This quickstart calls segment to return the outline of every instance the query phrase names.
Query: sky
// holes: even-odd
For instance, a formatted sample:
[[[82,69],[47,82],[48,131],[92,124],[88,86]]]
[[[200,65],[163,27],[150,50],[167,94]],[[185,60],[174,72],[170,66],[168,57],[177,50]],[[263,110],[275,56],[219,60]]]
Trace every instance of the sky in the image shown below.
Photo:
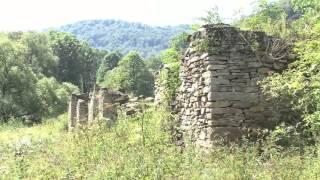
[[[0,0],[0,31],[27,30],[42,30],[48,28],[57,27],[66,24],[83,20],[98,19],[115,19],[124,20],[132,22],[140,22],[146,24],[160,26],[196,23],[199,17],[204,16],[207,10],[217,6],[222,17],[228,19],[236,17],[235,12],[241,12],[241,14],[248,14],[252,9],[254,0]]]

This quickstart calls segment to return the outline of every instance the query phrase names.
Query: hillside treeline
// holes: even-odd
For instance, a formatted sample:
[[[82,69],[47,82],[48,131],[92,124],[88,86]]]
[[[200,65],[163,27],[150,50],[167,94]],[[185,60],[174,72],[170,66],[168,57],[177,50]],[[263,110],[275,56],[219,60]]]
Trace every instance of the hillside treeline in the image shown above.
[[[153,83],[153,75],[149,70],[144,61],[137,52],[132,52],[125,56],[118,52],[109,52],[93,48],[87,43],[77,39],[74,35],[62,32],[51,31],[46,33],[32,32],[22,32],[0,33],[0,120],[5,123],[11,118],[22,119],[28,119],[32,121],[40,121],[42,117],[54,116],[62,113],[66,111],[68,101],[70,93],[87,93],[92,89],[96,82],[96,77],[98,72],[98,84],[105,87],[109,87],[137,95],[152,95]]]
[[[120,50],[121,52],[126,54],[130,51],[136,51],[140,52],[143,57],[147,57],[158,54],[161,51],[168,48],[168,43],[170,39],[177,35],[190,29],[189,25],[169,26],[164,27],[152,26],[147,25],[139,23],[130,23],[125,21],[115,20],[87,20],[63,26],[57,30],[67,32],[75,34],[79,38],[85,40],[92,46],[96,48],[103,49],[110,51]]]

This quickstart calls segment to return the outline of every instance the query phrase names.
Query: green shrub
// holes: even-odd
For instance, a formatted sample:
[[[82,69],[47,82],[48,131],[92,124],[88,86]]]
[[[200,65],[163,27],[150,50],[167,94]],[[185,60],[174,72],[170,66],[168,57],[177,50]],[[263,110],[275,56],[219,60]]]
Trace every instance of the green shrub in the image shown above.
[[[111,128],[102,123],[71,133],[67,133],[64,128],[66,121],[65,115],[56,120],[50,120],[43,124],[29,128],[0,130],[0,179],[116,179],[318,179],[320,170],[320,158],[314,155],[314,151],[319,149],[306,149],[302,156],[294,149],[283,150],[272,142],[264,142],[262,147],[254,143],[245,143],[241,145],[215,146],[207,153],[188,145],[183,151],[172,142],[169,132],[162,126],[171,115],[162,108],[151,108],[134,116],[126,116],[122,115],[115,125]]]

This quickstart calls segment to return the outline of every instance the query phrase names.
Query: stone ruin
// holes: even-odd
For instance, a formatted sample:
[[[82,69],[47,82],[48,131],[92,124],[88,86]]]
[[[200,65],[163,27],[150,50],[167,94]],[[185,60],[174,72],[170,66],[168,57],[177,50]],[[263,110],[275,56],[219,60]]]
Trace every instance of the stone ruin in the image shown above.
[[[122,104],[126,103],[129,99],[128,95],[122,93],[118,91],[114,91],[106,88],[96,88],[89,94],[74,95],[76,94],[71,95],[68,112],[68,118],[69,122],[68,126],[69,132],[76,128],[93,124],[96,120],[103,119],[112,124],[117,118],[117,107]]]
[[[176,99],[171,104],[176,115],[179,128],[182,136],[181,140],[186,144],[190,142],[200,147],[211,147],[215,142],[221,138],[228,140],[238,140],[251,129],[268,128],[274,127],[281,119],[281,109],[277,109],[265,99],[261,91],[258,82],[275,72],[280,72],[286,69],[289,62],[295,58],[291,53],[291,49],[290,44],[283,40],[271,37],[262,32],[250,31],[245,31],[226,25],[221,24],[219,25],[206,25],[189,37],[190,44],[181,60],[180,75],[181,85],[177,92]],[[117,119],[117,107],[121,104],[125,104],[124,109],[128,109],[127,115],[137,112],[133,106],[138,106],[137,100],[130,103],[132,104],[126,104],[129,100],[128,96],[120,92],[102,88],[98,88],[90,94],[72,95],[69,106],[69,130],[85,125],[89,125],[102,118],[111,123]],[[156,103],[161,103],[161,95],[163,90],[157,83],[156,88],[155,99]]]
[[[112,125],[116,121],[118,116],[118,112],[129,116],[143,111],[143,108],[147,107],[147,103],[152,103],[154,100],[154,98],[150,97],[145,98],[144,96],[134,97],[130,97],[122,92],[96,86],[93,91],[88,94],[82,94],[80,95],[72,94],[70,98],[68,110],[68,127],[69,131],[90,125],[91,125],[99,120],[103,120],[107,122],[108,125]]]
[[[177,94],[175,105],[175,110],[184,141],[188,141],[200,147],[209,147],[213,145],[218,136],[230,140],[236,140],[246,133],[248,129],[265,128],[273,127],[280,119],[280,110],[276,109],[266,101],[262,94],[257,82],[263,79],[274,72],[280,72],[286,68],[289,60],[292,59],[289,45],[282,40],[271,37],[262,32],[242,31],[236,28],[226,25],[206,25],[189,37],[190,45],[181,61],[180,78],[182,82]]]

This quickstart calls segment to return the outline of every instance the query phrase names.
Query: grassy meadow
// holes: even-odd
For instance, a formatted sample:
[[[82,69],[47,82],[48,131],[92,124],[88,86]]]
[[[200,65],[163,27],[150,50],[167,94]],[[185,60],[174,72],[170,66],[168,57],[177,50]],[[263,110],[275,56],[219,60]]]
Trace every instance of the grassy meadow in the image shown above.
[[[263,152],[257,145],[250,143],[245,143],[241,145],[218,145],[209,152],[202,152],[190,146],[182,150],[171,141],[170,134],[166,125],[171,116],[164,110],[151,108],[133,117],[121,116],[117,124],[110,128],[102,124],[98,124],[69,134],[66,129],[67,123],[67,118],[66,114],[60,116],[56,119],[47,120],[44,124],[27,127],[14,123],[2,125],[0,129],[0,179],[291,179],[320,179],[320,159],[314,152],[314,147],[310,147],[310,153],[307,147],[303,156],[294,148],[281,148],[271,143],[264,143]]]

